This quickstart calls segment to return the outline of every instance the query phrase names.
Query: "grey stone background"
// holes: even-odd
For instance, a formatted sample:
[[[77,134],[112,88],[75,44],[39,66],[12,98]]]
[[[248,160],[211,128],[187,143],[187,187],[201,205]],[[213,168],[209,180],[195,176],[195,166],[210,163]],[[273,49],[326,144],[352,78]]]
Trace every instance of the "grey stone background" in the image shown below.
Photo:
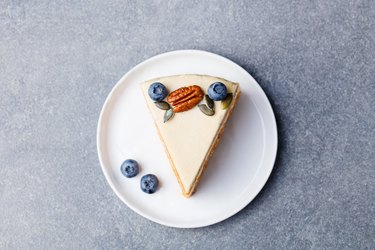
[[[375,2],[371,0],[347,0],[187,1],[14,1],[0,0],[0,249],[294,249],[375,249],[375,53]],[[177,49],[201,49],[220,54],[234,60],[252,74],[266,92],[273,106],[278,123],[280,147],[274,170],[266,186],[253,202],[238,214],[219,224],[199,229],[180,229],[168,228],[146,220],[125,206],[115,195],[106,182],[99,165],[96,149],[96,129],[99,112],[108,93],[121,76],[138,63],[154,55]]]

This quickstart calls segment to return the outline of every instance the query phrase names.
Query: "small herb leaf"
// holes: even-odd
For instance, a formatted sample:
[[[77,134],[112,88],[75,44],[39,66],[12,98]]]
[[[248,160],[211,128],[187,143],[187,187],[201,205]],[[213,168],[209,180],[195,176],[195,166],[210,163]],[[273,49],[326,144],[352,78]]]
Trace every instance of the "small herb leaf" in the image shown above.
[[[164,115],[164,123],[171,119],[174,115],[173,109],[170,109],[166,110],[166,111]]]
[[[215,113],[215,111],[209,108],[204,104],[199,104],[198,106],[202,113],[203,113],[208,116],[213,116]]]
[[[170,105],[166,102],[165,101],[161,101],[159,102],[154,102],[157,108],[158,107],[160,109],[164,110],[168,110],[170,109]]]
[[[232,101],[233,97],[233,94],[232,93],[228,93],[225,99],[221,101],[221,107],[223,110],[227,109],[230,105]]]
[[[207,95],[205,95],[205,99],[208,107],[209,108],[212,110],[214,110],[214,101]]]

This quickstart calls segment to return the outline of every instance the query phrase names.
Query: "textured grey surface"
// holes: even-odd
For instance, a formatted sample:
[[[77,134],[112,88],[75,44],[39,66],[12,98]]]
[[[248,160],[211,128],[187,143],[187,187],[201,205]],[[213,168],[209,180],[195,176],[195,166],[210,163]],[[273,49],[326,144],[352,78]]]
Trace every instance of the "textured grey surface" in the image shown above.
[[[0,249],[158,249],[162,248],[287,249],[375,249],[375,243],[375,52],[375,1],[322,0],[314,1],[214,1],[149,1],[7,1],[2,0],[0,7]],[[136,64],[154,55],[177,49],[202,49],[223,55],[237,62],[253,75],[266,92],[275,110],[279,128],[279,151],[274,170],[266,186],[253,202],[235,216],[219,224],[199,229],[172,229],[153,223],[134,213],[118,199],[107,184],[99,166],[96,149],[96,129],[99,113],[106,96],[119,78]]]

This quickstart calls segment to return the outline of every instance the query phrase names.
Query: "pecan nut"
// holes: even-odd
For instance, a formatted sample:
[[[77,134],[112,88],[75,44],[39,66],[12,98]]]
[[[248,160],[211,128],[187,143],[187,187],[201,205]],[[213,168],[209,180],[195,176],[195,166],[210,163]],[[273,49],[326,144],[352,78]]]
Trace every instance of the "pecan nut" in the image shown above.
[[[173,110],[175,113],[179,112],[183,112],[188,110],[192,108],[198,104],[203,98],[204,94],[202,90],[199,86],[195,85],[191,85],[193,86],[183,87],[178,89],[170,93],[167,98],[167,102],[171,104],[173,106]]]

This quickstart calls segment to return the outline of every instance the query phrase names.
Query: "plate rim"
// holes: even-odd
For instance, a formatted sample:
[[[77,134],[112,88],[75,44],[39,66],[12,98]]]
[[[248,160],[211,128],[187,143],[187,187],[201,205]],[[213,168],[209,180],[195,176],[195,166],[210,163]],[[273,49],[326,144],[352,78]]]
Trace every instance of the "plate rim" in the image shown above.
[[[116,83],[112,88],[105,100],[102,106],[99,117],[96,134],[97,151],[101,169],[107,182],[118,198],[126,205],[135,212],[153,222],[166,226],[176,228],[197,228],[209,226],[223,221],[231,217],[239,212],[243,209],[255,199],[266,184],[273,170],[278,150],[278,138],[276,118],[271,104],[266,94],[257,81],[242,67],[233,61],[223,56],[208,51],[192,49],[188,49],[184,50],[174,50],[155,55],[137,64],[125,73]],[[269,155],[269,167],[264,170],[266,170],[264,180],[263,182],[255,192],[244,201],[239,202],[233,209],[233,205],[230,209],[225,210],[221,216],[217,216],[204,221],[204,223],[184,223],[184,226],[179,223],[169,223],[149,215],[130,204],[119,192],[112,181],[107,172],[102,158],[101,141],[103,117],[107,108],[109,102],[116,91],[124,80],[133,72],[152,61],[161,59],[164,57],[178,55],[182,56],[187,55],[191,56],[193,54],[207,56],[228,62],[251,78],[256,83],[254,87],[263,94],[266,108],[270,111],[271,119],[271,128],[274,135],[271,145],[272,149],[271,155]]]

